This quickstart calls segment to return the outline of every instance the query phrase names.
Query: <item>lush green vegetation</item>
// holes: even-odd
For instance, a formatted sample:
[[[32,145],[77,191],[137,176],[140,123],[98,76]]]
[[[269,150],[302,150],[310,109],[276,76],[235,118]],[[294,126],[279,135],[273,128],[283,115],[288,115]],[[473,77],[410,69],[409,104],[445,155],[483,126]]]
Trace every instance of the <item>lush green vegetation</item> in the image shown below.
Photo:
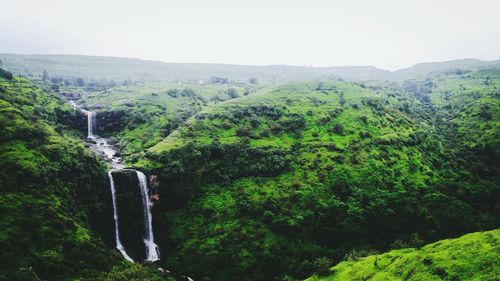
[[[499,258],[500,244],[500,230],[473,233],[454,239],[443,240],[417,249],[410,248],[391,251],[383,254],[364,257],[357,257],[351,256],[348,261],[344,261],[327,271],[325,276],[317,276],[311,277],[306,281],[365,280],[465,280],[496,280],[500,272],[500,262]]]
[[[113,267],[110,272],[106,273],[104,276],[103,281],[173,281],[178,280],[171,276],[167,276],[152,266],[146,266],[138,264],[131,264],[127,262],[122,262],[122,263]]]
[[[117,87],[102,91],[92,93],[86,96],[80,105],[97,111],[97,133],[107,136],[114,136],[119,142],[122,148],[121,152],[130,163],[134,163],[143,156],[143,151],[159,142],[180,126],[189,118],[206,106],[247,95],[255,90],[256,85],[243,87],[232,85],[196,85],[190,84],[186,85],[168,84],[146,84],[138,85]]]
[[[412,245],[478,230],[498,227],[499,202],[498,165],[492,160],[498,158],[498,95],[499,77],[496,71],[478,71],[464,73],[448,73],[411,81],[401,85],[376,82],[353,84],[340,81],[286,85],[262,90],[248,97],[225,102],[202,111],[161,142],[148,150],[149,161],[138,162],[159,175],[161,200],[155,211],[161,246],[168,251],[167,264],[208,280],[267,280],[285,275],[303,279],[325,260],[338,261],[351,250],[384,250],[396,242]],[[453,96],[444,102],[436,98],[442,95]]]
[[[105,236],[104,221],[99,221],[109,208],[107,202],[108,197],[104,191],[106,187],[105,168],[93,155],[86,150],[78,136],[70,127],[77,115],[63,100],[34,86],[27,79],[15,78],[10,81],[0,78],[0,187],[0,207],[1,211],[0,228],[0,247],[2,251],[0,258],[0,280],[32,280],[35,273],[40,279],[65,280],[72,278],[94,276],[111,265],[118,257],[107,250],[99,236]]]
[[[83,64],[80,57],[50,57],[39,65],[30,60],[38,57],[2,56],[5,65],[16,65],[16,73],[41,74],[38,87],[25,78],[13,77],[9,71],[0,71],[0,238],[0,279],[29,280],[38,277],[49,280],[169,280],[153,266],[122,263],[119,253],[113,250],[114,235],[106,167],[84,144],[84,117],[68,105],[61,97],[81,97],[79,105],[97,111],[97,134],[116,139],[127,164],[143,170],[154,180],[150,184],[158,198],[153,207],[155,239],[164,253],[159,264],[179,275],[188,275],[197,280],[298,280],[317,274],[330,274],[329,268],[339,262],[390,249],[415,247],[419,250],[399,250],[337,265],[329,278],[340,278],[356,269],[360,278],[372,276],[426,278],[433,274],[440,278],[487,278],[498,273],[498,265],[492,263],[498,255],[498,232],[480,233],[439,244],[419,248],[423,244],[476,231],[500,227],[499,141],[500,125],[500,72],[493,62],[464,61],[420,66],[390,75],[396,82],[369,80],[353,83],[334,78],[333,70],[312,74],[301,69],[293,69],[309,82],[269,85],[273,72],[254,72],[244,67],[238,71],[228,66],[221,66],[210,73],[198,65],[178,65],[179,80],[188,81],[181,73],[200,67],[200,79],[212,78],[207,85],[197,85],[197,80],[186,83],[130,83],[126,80],[140,72],[144,62],[135,61],[137,69],[111,76],[112,70],[134,62],[123,59],[90,60]],[[119,192],[119,204],[130,206],[121,209],[124,242],[140,245],[133,233],[141,230],[141,215],[134,192],[123,187]],[[452,259],[457,254],[484,256],[470,267]],[[58,73],[71,69],[67,61],[88,69],[77,76]],[[134,81],[173,81],[177,79],[151,77],[146,73]],[[115,178],[120,187],[136,179],[123,173]],[[110,60],[117,64],[101,73],[95,69]],[[142,248],[129,246],[131,253],[138,256]],[[124,81],[94,81],[99,76]],[[166,74],[172,65],[157,64]],[[381,77],[363,72],[358,77]],[[310,82],[313,78],[331,78]],[[468,251],[474,241],[478,246]]]
[[[133,276],[144,270],[141,276],[149,276],[145,270],[138,266],[128,269],[124,267],[111,269],[112,265],[117,264],[122,257],[103,242],[111,246],[114,242],[109,191],[106,174],[106,167],[83,145],[79,133],[72,129],[77,119],[77,113],[64,101],[57,96],[49,93],[34,85],[28,79],[18,78],[6,79],[0,77],[0,244],[0,280],[133,280]],[[148,278],[140,278],[135,280],[144,280]],[[109,270],[110,274],[103,274]]]

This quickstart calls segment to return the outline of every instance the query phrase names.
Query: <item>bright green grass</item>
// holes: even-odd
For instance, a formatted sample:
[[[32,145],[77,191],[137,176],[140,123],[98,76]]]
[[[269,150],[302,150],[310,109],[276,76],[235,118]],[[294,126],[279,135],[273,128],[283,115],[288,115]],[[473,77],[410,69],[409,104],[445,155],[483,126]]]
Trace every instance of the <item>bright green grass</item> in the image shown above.
[[[145,84],[117,87],[100,92],[92,93],[84,98],[81,103],[83,105],[101,112],[120,111],[127,115],[122,121],[125,125],[123,130],[119,132],[107,132],[111,135],[118,133],[116,137],[122,144],[124,148],[122,153],[126,160],[131,160],[129,156],[136,154],[140,155],[142,151],[161,141],[171,128],[181,124],[183,119],[193,115],[204,108],[217,102],[215,98],[221,96],[227,98],[224,94],[228,89],[235,89],[241,97],[246,89],[237,86],[219,85],[165,84]],[[184,94],[185,89],[192,91],[189,95]],[[176,95],[168,94],[173,90],[177,90]]]
[[[313,276],[306,281],[367,280],[422,280],[499,280],[500,272],[500,229],[491,231],[471,233],[455,239],[447,239],[416,249],[411,248],[391,251],[383,254],[370,256],[354,261],[344,261],[332,268],[332,274],[324,277]]]
[[[105,91],[93,93],[86,97],[82,103],[90,105],[104,105],[107,109],[119,107],[126,107],[126,103],[133,103],[139,106],[144,105],[162,105],[174,108],[181,105],[187,101],[188,99],[179,95],[177,98],[171,96],[167,94],[168,90],[176,89],[181,91],[185,89],[191,89],[199,96],[208,100],[216,95],[220,92],[232,88],[236,88],[241,95],[243,92],[243,88],[232,85],[205,85],[185,84],[163,83],[161,84],[141,84],[137,85],[116,87]]]
[[[202,111],[199,115],[227,115],[237,110],[259,105],[272,106],[283,108],[283,112],[304,116],[306,125],[299,135],[287,133],[279,134],[273,134],[255,139],[251,139],[251,143],[256,146],[270,146],[289,147],[298,142],[319,143],[334,143],[340,148],[344,148],[355,139],[359,138],[358,134],[361,129],[376,135],[395,134],[395,137],[405,138],[413,130],[402,128],[382,128],[368,107],[362,107],[362,98],[380,99],[388,96],[378,95],[368,90],[349,83],[337,81],[324,83],[325,90],[317,90],[317,83],[290,84],[277,87],[263,89],[250,96],[221,103]],[[249,126],[248,118],[240,120],[231,129],[225,129],[218,127],[222,122],[219,116],[214,119],[204,118],[200,120],[190,119],[178,133],[173,134],[150,150],[154,152],[167,151],[188,141],[192,141],[203,144],[211,143],[216,139],[222,143],[233,143],[242,138],[235,135],[238,127]],[[257,135],[267,130],[277,122],[258,116],[261,125],[253,130]],[[328,116],[330,112],[337,109],[343,110],[339,116],[324,124],[318,124],[319,120]],[[337,124],[342,124],[346,133],[342,135],[329,133],[328,129]],[[341,92],[345,98],[345,102],[343,106],[339,103]],[[402,116],[389,116],[394,112],[387,112],[387,118],[405,118]],[[361,117],[366,117],[367,123],[361,122]],[[353,105],[360,106],[356,110]]]
[[[460,139],[466,145],[471,148],[490,146],[495,146],[494,144],[499,137],[500,127],[500,103],[499,99],[500,81],[500,71],[496,68],[472,72],[464,75],[439,75],[432,79],[435,85],[430,96],[432,103],[436,108],[441,120],[456,128],[455,135],[455,139]]]

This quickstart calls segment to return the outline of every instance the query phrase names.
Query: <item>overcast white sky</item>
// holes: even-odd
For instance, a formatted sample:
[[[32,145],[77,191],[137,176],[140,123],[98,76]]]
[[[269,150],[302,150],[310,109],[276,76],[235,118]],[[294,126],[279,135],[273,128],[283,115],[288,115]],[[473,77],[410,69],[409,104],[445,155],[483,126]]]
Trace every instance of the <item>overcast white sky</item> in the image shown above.
[[[103,55],[132,57],[170,62],[205,62],[261,65],[280,64],[326,66],[351,65],[374,65],[381,68],[392,69],[407,67],[420,62],[435,61],[463,58],[500,59],[500,1],[496,0],[329,0],[140,0],[135,1],[127,0],[0,0],[0,53],[34,53]]]

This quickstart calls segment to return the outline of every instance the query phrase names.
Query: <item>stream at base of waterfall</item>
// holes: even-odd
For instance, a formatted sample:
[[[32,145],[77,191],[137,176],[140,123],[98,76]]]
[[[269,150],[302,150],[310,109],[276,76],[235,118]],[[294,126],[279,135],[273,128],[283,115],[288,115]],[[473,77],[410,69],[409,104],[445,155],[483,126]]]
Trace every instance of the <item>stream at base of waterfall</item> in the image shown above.
[[[85,110],[81,109],[81,110],[87,117],[87,141],[89,144],[91,149],[93,150],[101,156],[110,164],[113,169],[122,169],[126,167],[121,162],[121,158],[116,156],[116,147],[113,142],[108,139],[94,134],[94,130],[96,123],[96,116],[95,112]],[[76,108],[77,108],[76,104],[74,102],[70,103]]]

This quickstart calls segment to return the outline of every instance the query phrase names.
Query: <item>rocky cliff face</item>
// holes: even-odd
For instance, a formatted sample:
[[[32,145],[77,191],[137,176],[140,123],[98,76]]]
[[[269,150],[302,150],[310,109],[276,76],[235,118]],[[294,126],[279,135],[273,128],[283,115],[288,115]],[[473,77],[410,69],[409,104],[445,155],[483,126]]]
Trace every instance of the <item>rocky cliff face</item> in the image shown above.
[[[98,135],[106,136],[114,133],[122,131],[125,127],[125,123],[126,112],[122,110],[116,110],[112,111],[98,111],[96,115],[96,121],[97,125],[96,130]]]

